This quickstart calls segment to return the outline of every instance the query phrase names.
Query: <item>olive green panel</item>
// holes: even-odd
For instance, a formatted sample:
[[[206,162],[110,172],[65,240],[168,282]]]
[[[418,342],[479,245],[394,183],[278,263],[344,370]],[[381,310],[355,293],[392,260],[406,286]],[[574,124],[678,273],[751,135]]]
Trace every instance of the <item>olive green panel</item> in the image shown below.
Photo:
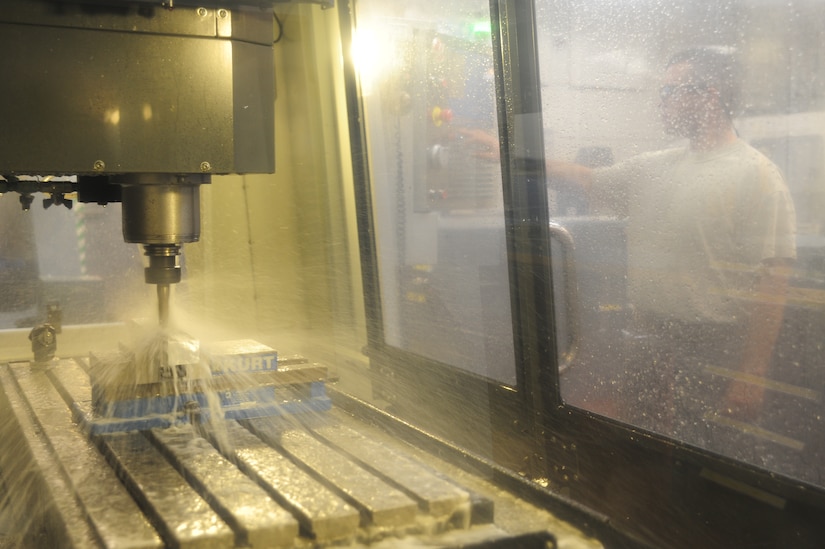
[[[138,19],[120,14],[47,10],[44,3],[13,3],[14,8],[0,14],[0,70],[9,84],[0,89],[0,120],[15,131],[0,132],[0,172],[7,174],[239,173],[267,173],[273,171],[271,103],[258,100],[273,95],[271,13],[246,11],[222,17],[207,10],[159,10]],[[212,35],[221,20],[231,20],[226,31],[215,36],[204,35],[203,20],[211,17]],[[46,24],[22,16],[28,7],[46,11]],[[135,20],[145,25],[135,30]]]

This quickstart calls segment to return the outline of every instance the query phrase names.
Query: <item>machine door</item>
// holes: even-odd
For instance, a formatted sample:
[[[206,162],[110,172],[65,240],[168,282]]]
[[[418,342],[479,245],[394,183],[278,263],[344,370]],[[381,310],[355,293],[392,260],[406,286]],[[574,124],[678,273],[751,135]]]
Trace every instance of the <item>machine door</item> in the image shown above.
[[[535,414],[541,392],[521,358],[521,340],[513,323],[514,303],[513,211],[507,209],[507,132],[501,112],[501,49],[497,29],[497,8],[484,0],[406,2],[361,0],[352,4],[352,19],[344,21],[343,34],[351,33],[354,70],[351,99],[354,158],[363,214],[360,219],[363,266],[375,396],[387,409],[436,434],[528,476],[543,475]]]
[[[825,470],[825,378],[821,346],[825,325],[822,221],[825,217],[825,152],[823,148],[825,5],[815,1],[609,2],[535,2],[543,135],[547,161],[550,220],[571,245],[553,249],[560,397],[578,425],[601,425],[606,436],[625,428],[624,442],[617,443],[630,457],[594,458],[598,446],[587,443],[593,463],[578,471],[588,482],[568,483],[579,497],[638,529],[651,527],[662,544],[703,543],[814,546],[822,541],[797,513],[800,500],[818,501],[808,512],[821,515]],[[649,461],[658,453],[667,464],[660,470]]]
[[[355,76],[350,83],[351,130],[361,212],[360,227],[375,402],[419,427],[506,467],[545,490],[572,498],[606,515],[612,523],[655,546],[817,546],[825,543],[819,517],[825,509],[821,347],[823,329],[823,145],[825,12],[820,2],[591,2],[521,1],[397,2],[358,0],[341,28],[352,37]]]

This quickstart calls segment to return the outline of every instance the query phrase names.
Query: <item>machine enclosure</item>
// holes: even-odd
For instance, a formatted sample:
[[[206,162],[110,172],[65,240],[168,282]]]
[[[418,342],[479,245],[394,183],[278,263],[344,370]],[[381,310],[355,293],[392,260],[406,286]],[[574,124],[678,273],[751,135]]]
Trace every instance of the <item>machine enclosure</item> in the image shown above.
[[[229,9],[180,6],[173,9],[137,4],[107,5],[12,0],[0,13],[0,73],[5,81],[0,91],[0,116],[5,130],[0,133],[0,174],[249,173],[270,173],[274,171],[274,67],[272,49],[273,27],[271,11],[254,8]]]

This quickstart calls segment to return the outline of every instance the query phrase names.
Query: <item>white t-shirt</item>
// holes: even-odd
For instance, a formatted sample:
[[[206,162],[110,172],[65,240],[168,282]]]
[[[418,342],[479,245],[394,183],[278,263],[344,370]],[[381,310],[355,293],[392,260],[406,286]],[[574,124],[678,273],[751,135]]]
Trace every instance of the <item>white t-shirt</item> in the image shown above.
[[[592,198],[612,204],[619,214],[627,216],[628,278],[628,298],[637,310],[686,322],[712,322],[731,323],[743,320],[743,300],[748,299],[756,275],[764,260],[772,258],[795,258],[795,214],[790,194],[777,167],[763,155],[741,140],[709,152],[698,152],[681,148],[643,154],[611,167],[593,170]]]

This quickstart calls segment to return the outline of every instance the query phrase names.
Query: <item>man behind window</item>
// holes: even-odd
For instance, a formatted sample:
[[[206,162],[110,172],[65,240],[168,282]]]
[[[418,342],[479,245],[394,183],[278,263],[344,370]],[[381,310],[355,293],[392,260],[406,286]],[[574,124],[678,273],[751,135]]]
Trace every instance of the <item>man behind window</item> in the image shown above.
[[[688,139],[688,146],[643,154],[607,168],[591,169],[576,165],[549,162],[549,173],[581,184],[592,200],[608,203],[621,215],[627,216],[628,296],[635,317],[629,335],[631,346],[623,378],[619,380],[622,418],[638,425],[704,445],[708,439],[707,427],[717,414],[748,422],[760,414],[764,390],[758,379],[766,374],[782,320],[788,272],[795,255],[795,216],[790,194],[776,165],[736,136],[732,118],[738,97],[739,75],[732,55],[719,50],[702,48],[683,51],[669,60],[660,92],[661,117],[666,133]]]

